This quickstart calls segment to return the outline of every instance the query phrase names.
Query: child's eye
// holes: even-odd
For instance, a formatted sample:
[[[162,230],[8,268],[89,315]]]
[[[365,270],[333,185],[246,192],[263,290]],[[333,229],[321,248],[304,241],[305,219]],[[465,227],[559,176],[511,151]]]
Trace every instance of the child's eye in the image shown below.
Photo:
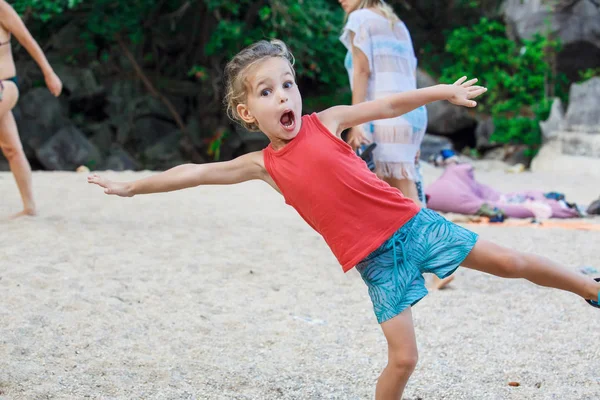
[[[287,89],[291,88],[293,86],[293,82],[292,81],[288,81],[283,84],[283,86],[286,90]]]
[[[263,89],[260,94],[260,95],[264,97],[268,96],[271,92],[271,90],[269,89]]]

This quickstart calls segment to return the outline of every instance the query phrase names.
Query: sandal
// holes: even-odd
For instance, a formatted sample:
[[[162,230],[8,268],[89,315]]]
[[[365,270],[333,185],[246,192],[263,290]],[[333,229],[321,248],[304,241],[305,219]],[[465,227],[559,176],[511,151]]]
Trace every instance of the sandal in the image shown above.
[[[360,148],[356,150],[356,154],[365,162],[370,170],[373,171],[375,170],[375,164],[372,157],[372,153],[375,147],[376,147],[376,143],[372,143],[367,146],[364,145],[360,147]]]
[[[586,300],[589,304],[593,306],[593,307],[600,308],[600,292],[599,290],[598,296],[598,300]],[[595,281],[600,282],[600,276],[599,278],[595,278]]]

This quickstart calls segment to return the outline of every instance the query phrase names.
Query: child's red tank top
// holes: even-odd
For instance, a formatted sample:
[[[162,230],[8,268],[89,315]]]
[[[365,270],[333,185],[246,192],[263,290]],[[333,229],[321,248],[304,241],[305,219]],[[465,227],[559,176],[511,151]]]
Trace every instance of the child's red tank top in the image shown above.
[[[386,241],[397,230],[406,222],[418,213],[419,207],[410,199],[403,196],[400,191],[388,185],[368,169],[364,161],[356,155],[350,146],[342,140],[334,136],[319,120],[316,114],[302,116],[301,129],[295,138],[279,151],[275,151],[270,144],[263,152],[266,169],[281,191],[287,204],[293,207],[307,223],[323,237],[346,272]]]

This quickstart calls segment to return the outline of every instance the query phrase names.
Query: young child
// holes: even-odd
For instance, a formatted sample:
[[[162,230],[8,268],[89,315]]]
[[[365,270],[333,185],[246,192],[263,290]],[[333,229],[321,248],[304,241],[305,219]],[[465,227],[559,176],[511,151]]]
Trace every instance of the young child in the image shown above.
[[[229,114],[248,129],[261,130],[271,142],[263,151],[246,154],[230,161],[197,165],[188,163],[133,182],[113,182],[93,173],[87,181],[103,187],[106,194],[127,197],[136,195],[172,191],[201,185],[238,183],[254,179],[263,180],[284,196],[285,201],[295,209],[309,225],[323,236],[345,272],[356,266],[367,286],[377,319],[388,342],[389,361],[377,382],[376,399],[399,399],[417,363],[417,349],[410,307],[427,294],[422,274],[428,271],[442,278],[449,276],[459,265],[507,278],[524,278],[539,285],[557,288],[577,294],[597,306],[600,284],[585,276],[563,268],[544,258],[501,247],[480,238],[474,233],[454,224],[430,210],[417,207],[415,203],[378,178],[339,136],[344,129],[370,121],[401,115],[432,101],[447,100],[457,105],[475,107],[473,99],[487,90],[462,77],[454,85],[436,85],[350,106],[336,106],[317,113],[302,116],[302,99],[296,83],[292,56],[282,41],[260,41],[239,52],[226,67],[227,89],[226,101]]]

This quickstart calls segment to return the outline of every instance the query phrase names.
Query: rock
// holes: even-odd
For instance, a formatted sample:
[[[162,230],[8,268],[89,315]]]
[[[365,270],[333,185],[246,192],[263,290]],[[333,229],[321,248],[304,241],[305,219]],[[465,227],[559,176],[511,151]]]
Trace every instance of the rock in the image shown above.
[[[593,157],[600,160],[600,134],[594,134],[575,132],[570,132],[557,132],[558,138],[562,145],[562,153],[568,155]]]
[[[425,134],[420,149],[420,159],[426,161],[430,160],[432,156],[433,157],[437,156],[442,150],[449,149],[453,149],[452,142],[447,138],[442,136],[438,136],[430,134]]]
[[[190,139],[193,145],[198,148],[201,148],[205,146],[205,142],[206,137],[203,133],[200,122],[198,117],[194,116],[189,118],[186,122],[186,127],[187,127]]]
[[[143,151],[142,156],[146,169],[153,170],[165,170],[180,164],[184,162],[180,149],[179,144],[182,137],[182,132],[176,131],[161,139]]]
[[[132,109],[135,108],[134,99],[139,99],[142,95],[138,84],[137,86],[132,80],[121,79],[123,80],[118,80],[107,82],[107,104],[104,110],[106,114],[112,117],[116,115],[130,114]]]
[[[502,146],[498,146],[500,147],[496,147],[489,150],[484,153],[482,159],[487,160],[494,160],[503,161],[506,157],[506,151],[504,147]]]
[[[584,132],[600,134],[600,112],[598,112],[600,105],[600,77],[594,77],[584,82],[571,85],[569,95],[569,106],[566,115],[567,127],[568,131]]]
[[[75,54],[76,51],[81,49],[82,43],[77,40],[72,39],[76,37],[80,37],[81,31],[76,19],[70,21],[72,22],[63,26],[59,31],[54,33],[50,38],[50,43],[53,49],[55,49],[64,54]]]
[[[143,150],[153,145],[163,138],[169,135],[177,129],[174,123],[154,116],[148,116],[136,119],[129,135],[129,140],[134,142],[136,149]]]
[[[136,115],[151,115],[165,119],[172,119],[172,115],[164,104],[158,99],[150,95],[142,95],[135,99],[132,105],[131,111]]]
[[[134,170],[139,170],[140,166],[138,162],[125,150],[120,146],[114,143],[111,148],[108,156],[100,169],[107,170],[119,171]]]
[[[531,172],[554,172],[566,175],[571,174],[575,175],[584,174],[596,178],[600,178],[600,159],[584,156],[576,156],[563,153],[563,144],[560,139],[551,140],[544,144],[534,159],[532,160],[531,167]],[[589,136],[599,136],[597,135],[586,135]]]
[[[222,143],[220,151],[220,160],[229,160],[241,155],[240,151],[244,143],[238,133],[229,129]]]
[[[91,69],[73,67],[63,64],[56,64],[55,71],[62,81],[63,83],[63,88],[69,95],[71,101],[75,104],[79,103],[84,100],[105,95],[105,90],[103,86],[99,84]]]
[[[561,40],[563,48],[558,57],[558,70],[565,73],[571,81],[576,81],[580,70],[597,67],[600,63],[600,7],[597,0],[562,1],[558,3],[554,0],[506,0],[503,4],[504,17],[512,36],[521,39],[531,39],[534,34],[546,31],[546,21],[550,20],[550,32]]]
[[[510,145],[506,147],[505,156],[503,161],[510,165],[514,166],[523,165],[526,167],[530,165],[531,159],[529,155],[529,148],[525,145]]]
[[[594,158],[600,160],[600,114],[598,110],[600,103],[600,76],[581,83],[571,85],[570,93],[570,102],[565,118],[561,118],[562,106],[557,98],[553,103],[551,114],[547,121],[540,123],[544,134],[545,149],[544,153],[546,158],[551,154],[555,155],[580,156]]]
[[[105,113],[109,118],[117,133],[117,143],[127,143],[132,139],[138,148],[142,150],[177,128],[172,114],[161,101],[146,93],[146,89],[132,80],[116,80],[108,84],[107,104],[104,108]],[[179,114],[183,115],[186,108],[185,99],[167,96]]]
[[[499,147],[494,148],[486,152],[483,156],[483,160],[496,160],[501,161],[506,164],[510,166],[515,166],[521,164],[525,166],[529,166],[531,159],[528,155],[528,150],[527,146],[523,145],[504,145]]]
[[[428,87],[436,85],[437,83],[434,78],[424,71],[420,69],[417,69],[417,87],[420,88]]]
[[[263,150],[269,143],[269,139],[261,132],[255,132],[249,131],[245,129],[238,124],[235,124],[235,131],[239,137],[242,143],[240,147],[244,153]]]
[[[81,165],[85,165],[92,169],[94,169],[101,164],[102,160],[99,150],[86,138],[80,130],[73,126],[69,126],[61,129],[47,141],[36,151],[37,157],[40,162],[46,169],[53,170],[61,170],[72,171]]]
[[[83,129],[94,145],[98,148],[102,155],[107,155],[111,149],[113,142],[113,132],[110,125],[108,123],[102,122],[104,123],[86,124]]]
[[[36,157],[36,151],[61,128],[70,124],[69,120],[65,115],[59,99],[55,97],[45,88],[34,88],[23,95],[14,109],[13,112],[19,131],[19,133],[27,158],[32,159]]]
[[[475,130],[476,146],[477,149],[484,149],[489,147],[493,144],[489,141],[494,132],[495,128],[492,117],[488,117],[484,119],[477,122],[477,126]]]
[[[566,124],[564,108],[560,99],[558,98],[554,98],[553,101],[548,119],[539,123],[542,133],[544,141],[551,139],[556,138],[557,132],[562,130],[565,128]]]
[[[427,132],[442,135],[451,135],[467,128],[475,127],[476,123],[475,119],[469,115],[465,107],[461,107],[451,104],[446,101],[439,101],[427,104],[428,121]],[[419,69],[417,72],[417,88],[432,86],[438,84],[429,75]]]
[[[600,197],[599,199],[595,201],[587,208],[586,213],[592,215],[600,215]]]

